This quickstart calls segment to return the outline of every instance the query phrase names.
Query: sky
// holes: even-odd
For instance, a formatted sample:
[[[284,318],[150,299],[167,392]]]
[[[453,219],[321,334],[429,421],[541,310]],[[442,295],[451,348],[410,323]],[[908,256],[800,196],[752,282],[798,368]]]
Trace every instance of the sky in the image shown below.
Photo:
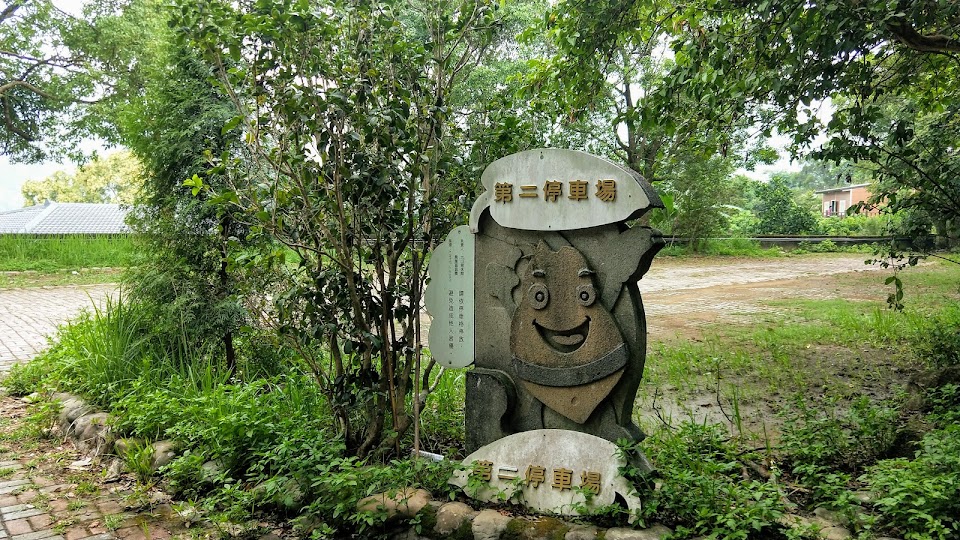
[[[47,163],[34,165],[16,164],[11,164],[6,156],[0,156],[0,211],[6,211],[22,207],[24,202],[21,192],[21,186],[27,179],[43,179],[58,170],[65,170],[72,171],[75,166],[52,163]]]
[[[23,207],[24,201],[21,192],[21,186],[28,180],[43,180],[57,171],[62,171],[70,173],[74,173],[78,165],[69,161],[50,161],[37,164],[29,164],[11,163],[8,157],[0,155],[0,211],[7,211]],[[92,139],[81,142],[80,147],[86,153],[98,152],[99,157],[105,157],[119,150],[116,148],[106,149],[101,141]]]

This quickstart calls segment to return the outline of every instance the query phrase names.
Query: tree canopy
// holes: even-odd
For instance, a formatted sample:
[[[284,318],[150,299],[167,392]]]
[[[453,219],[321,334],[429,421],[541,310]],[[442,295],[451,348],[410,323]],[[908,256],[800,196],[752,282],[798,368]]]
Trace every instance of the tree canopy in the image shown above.
[[[117,151],[104,158],[97,158],[82,166],[73,174],[59,170],[43,180],[27,180],[21,188],[25,206],[41,204],[47,201],[101,203],[120,203],[129,205],[133,203],[143,183],[143,170],[140,162],[130,151]]]
[[[796,155],[807,153],[837,163],[846,161],[870,171],[879,179],[875,202],[885,201],[891,211],[918,207],[938,214],[945,233],[960,216],[957,150],[960,140],[955,129],[960,80],[960,3],[918,0],[809,3],[802,0],[699,0],[675,3],[648,0],[588,2],[575,0],[557,3],[545,18],[557,37],[558,51],[553,58],[553,72],[570,88],[581,82],[589,89],[603,84],[603,67],[616,61],[621,51],[659,31],[665,35],[660,42],[674,59],[661,84],[647,92],[639,107],[641,117],[687,118],[691,103],[698,104],[702,120],[698,129],[726,132],[744,120],[769,136],[775,129],[792,137],[791,151]],[[823,123],[816,113],[832,102],[833,116]]]

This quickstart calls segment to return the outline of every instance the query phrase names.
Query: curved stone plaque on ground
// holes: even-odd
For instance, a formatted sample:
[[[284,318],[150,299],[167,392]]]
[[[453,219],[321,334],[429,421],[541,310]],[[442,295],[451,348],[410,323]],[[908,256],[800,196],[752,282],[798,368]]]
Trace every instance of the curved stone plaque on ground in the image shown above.
[[[536,511],[568,515],[590,514],[598,509],[615,503],[618,499],[626,504],[631,512],[631,523],[640,510],[641,503],[634,490],[618,471],[626,464],[618,455],[617,448],[612,442],[581,432],[553,429],[540,429],[510,435],[480,448],[464,460],[465,469],[457,472],[449,482],[463,489],[466,494],[476,499],[494,502],[514,501]]]

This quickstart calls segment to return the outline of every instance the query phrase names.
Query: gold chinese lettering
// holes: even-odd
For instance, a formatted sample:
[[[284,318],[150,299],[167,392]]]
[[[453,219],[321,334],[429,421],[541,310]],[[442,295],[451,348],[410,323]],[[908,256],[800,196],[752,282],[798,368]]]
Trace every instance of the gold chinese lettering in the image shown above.
[[[580,180],[569,181],[569,193],[568,198],[575,201],[586,200],[588,197],[588,182]]]
[[[484,460],[475,461],[473,465],[473,471],[472,475],[482,481],[489,482],[492,476],[493,462]]]
[[[557,202],[558,198],[562,195],[562,183],[557,181],[546,181],[544,187],[544,197],[546,201],[551,202]]]
[[[555,489],[566,490],[571,489],[572,485],[573,471],[565,468],[553,469],[553,482],[551,486]]]
[[[599,495],[601,488],[601,475],[599,472],[589,471],[584,471],[581,475],[581,488],[592,490],[595,495]]]
[[[518,197],[525,198],[537,198],[538,194],[536,193],[537,187],[536,185],[520,185],[521,192]]]
[[[509,183],[496,183],[494,187],[495,202],[500,202],[505,203],[512,202],[513,198],[513,184]]]
[[[529,465],[526,470],[525,477],[527,484],[531,485],[535,488],[539,487],[540,484],[546,482],[545,474],[546,470],[544,467],[537,465]]]
[[[602,201],[607,202],[611,202],[615,201],[616,195],[616,181],[612,179],[604,179],[602,180],[598,180],[596,186],[597,190],[596,193],[596,197]]]

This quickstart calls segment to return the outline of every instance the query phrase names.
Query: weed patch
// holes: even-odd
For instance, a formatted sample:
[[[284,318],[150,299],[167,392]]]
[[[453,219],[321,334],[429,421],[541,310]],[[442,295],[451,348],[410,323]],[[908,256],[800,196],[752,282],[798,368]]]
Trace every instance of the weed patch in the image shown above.
[[[673,527],[678,537],[690,537],[698,535],[712,535],[717,538],[759,538],[766,534],[775,534],[781,527],[776,523],[786,513],[775,483],[750,475],[745,467],[744,462],[763,462],[765,456],[739,448],[727,430],[718,424],[680,423],[676,431],[665,429],[658,430],[642,443],[641,448],[658,468],[659,488],[646,493],[642,514],[643,523],[661,522]]]

